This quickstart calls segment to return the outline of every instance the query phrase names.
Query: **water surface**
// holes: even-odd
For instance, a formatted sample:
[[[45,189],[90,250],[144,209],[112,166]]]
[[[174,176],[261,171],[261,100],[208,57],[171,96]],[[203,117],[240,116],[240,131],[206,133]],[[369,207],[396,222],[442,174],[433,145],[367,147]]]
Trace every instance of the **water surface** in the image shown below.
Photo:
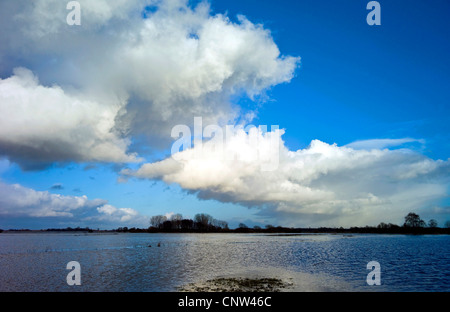
[[[276,277],[292,281],[293,287],[289,291],[450,291],[450,235],[334,235],[328,234],[310,235],[220,234],[149,234],[113,233],[109,234],[57,233],[1,233],[0,238],[0,291],[176,291],[177,287],[218,277],[236,276]],[[66,280],[67,273],[66,264],[71,261],[78,261],[81,266],[81,286],[68,286]],[[366,276],[370,271],[365,267],[369,261],[378,261],[381,266],[381,286],[367,286]]]

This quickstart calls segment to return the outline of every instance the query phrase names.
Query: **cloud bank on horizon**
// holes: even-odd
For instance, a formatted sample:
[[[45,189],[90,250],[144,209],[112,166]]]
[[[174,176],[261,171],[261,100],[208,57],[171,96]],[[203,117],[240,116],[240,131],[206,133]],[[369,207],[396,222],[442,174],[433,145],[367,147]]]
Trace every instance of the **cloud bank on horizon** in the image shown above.
[[[136,211],[130,208],[117,208],[108,204],[106,200],[100,199],[95,199],[91,200],[84,196],[64,196],[57,194],[52,194],[46,191],[38,191],[24,187],[18,184],[6,184],[0,181],[0,203],[3,208],[0,212],[1,217],[54,217],[75,218],[83,222],[87,221],[90,222],[95,221],[108,222],[121,221],[119,222],[137,221],[142,224],[142,220],[132,219],[140,216]]]
[[[213,141],[206,142],[201,146],[179,152],[176,158],[170,157],[158,162],[144,164],[137,170],[122,169],[122,175],[148,179],[160,179],[167,183],[175,183],[202,199],[211,199],[239,204],[244,206],[262,208],[260,214],[264,216],[275,216],[285,224],[291,226],[306,226],[313,224],[324,226],[331,224],[335,226],[362,225],[385,221],[386,215],[399,220],[409,212],[431,205],[439,206],[439,201],[446,196],[449,181],[450,161],[433,160],[409,149],[403,148],[392,150],[386,148],[358,149],[345,146],[341,147],[314,140],[307,148],[294,151],[288,150],[281,138],[283,131],[277,132],[279,143],[279,150],[265,148],[271,145],[270,136],[259,133],[259,141],[266,144],[250,145],[249,134],[240,130],[230,139],[224,142],[223,150],[236,156],[231,159],[217,156],[216,145]],[[263,167],[267,159],[278,159],[278,165],[274,170],[266,171]],[[252,152],[264,154],[265,158],[251,156]],[[381,144],[377,141],[357,145]],[[411,140],[399,140],[396,145],[406,142]],[[385,145],[393,145],[393,141],[386,141]]]
[[[42,170],[54,164],[83,163],[114,163],[123,167],[138,163],[139,169],[122,169],[121,176],[157,180],[177,184],[202,200],[213,200],[258,208],[260,215],[274,218],[289,226],[330,225],[362,225],[385,221],[386,214],[398,219],[417,208],[442,209],[441,200],[448,196],[450,160],[434,160],[407,148],[397,148],[403,144],[424,141],[410,138],[365,140],[342,146],[313,140],[308,148],[290,151],[282,140],[282,131],[259,137],[262,143],[277,135],[281,143],[278,150],[267,149],[268,144],[259,144],[257,154],[276,153],[279,161],[274,171],[261,171],[263,162],[248,157],[246,141],[250,133],[236,132],[226,144],[238,157],[232,161],[210,157],[214,152],[211,144],[205,143],[198,159],[196,147],[180,153],[181,161],[169,157],[158,162],[147,162],[143,150],[168,150],[172,142],[171,129],[180,123],[191,127],[194,116],[201,116],[206,124],[224,125],[251,122],[257,107],[242,108],[232,98],[264,99],[267,89],[292,81],[300,64],[300,57],[282,55],[268,30],[240,15],[234,23],[224,14],[213,15],[206,1],[191,7],[185,0],[146,1],[122,0],[79,1],[83,11],[81,27],[69,27],[66,22],[67,11],[65,2],[56,0],[16,1],[8,0],[0,3],[0,72],[0,154],[25,170]],[[85,222],[119,222],[142,224],[143,216],[132,208],[117,208],[104,199],[89,199],[85,196],[63,196],[35,190],[19,185],[0,182],[0,216],[5,217],[52,217]]]

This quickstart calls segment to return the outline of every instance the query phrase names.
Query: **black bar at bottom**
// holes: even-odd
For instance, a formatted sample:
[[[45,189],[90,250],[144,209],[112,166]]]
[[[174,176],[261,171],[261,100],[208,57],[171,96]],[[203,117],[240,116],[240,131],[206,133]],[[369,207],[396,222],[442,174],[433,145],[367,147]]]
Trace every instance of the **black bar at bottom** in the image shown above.
[[[39,307],[58,310],[68,307],[75,309],[100,309],[104,311],[109,308],[116,310],[119,306],[128,310],[151,311],[174,311],[232,311],[239,310],[284,311],[289,310],[304,311],[330,309],[341,309],[359,311],[363,311],[369,308],[377,308],[382,309],[399,307],[403,310],[417,308],[417,303],[431,303],[435,307],[445,305],[449,298],[449,293],[362,293],[358,292],[340,293],[299,293],[291,292],[261,293],[220,293],[158,292],[150,293],[138,292],[116,293],[111,292],[99,293],[90,292],[86,293],[77,292],[71,293],[20,293],[0,293],[0,299],[3,305],[9,304],[13,307],[23,307],[27,305],[31,308],[35,309]]]

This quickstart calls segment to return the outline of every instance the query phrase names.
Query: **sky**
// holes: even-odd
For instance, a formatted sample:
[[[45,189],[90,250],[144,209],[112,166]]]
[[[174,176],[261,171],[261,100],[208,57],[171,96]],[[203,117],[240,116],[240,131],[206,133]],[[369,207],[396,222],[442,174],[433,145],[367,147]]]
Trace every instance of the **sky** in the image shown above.
[[[0,229],[87,227],[105,229],[121,227],[148,227],[150,216],[179,213],[188,219],[199,213],[207,213],[236,227],[240,222],[252,226],[278,225],[290,227],[351,226],[377,225],[382,222],[402,225],[408,212],[416,212],[426,221],[434,218],[441,227],[450,217],[450,125],[448,118],[450,111],[450,31],[447,20],[449,1],[380,1],[380,25],[368,25],[368,1],[356,0],[324,1],[222,0],[198,1],[170,0],[79,0],[79,10],[62,0],[3,0],[0,4]],[[79,16],[79,25],[68,22],[68,14],[72,22]]]

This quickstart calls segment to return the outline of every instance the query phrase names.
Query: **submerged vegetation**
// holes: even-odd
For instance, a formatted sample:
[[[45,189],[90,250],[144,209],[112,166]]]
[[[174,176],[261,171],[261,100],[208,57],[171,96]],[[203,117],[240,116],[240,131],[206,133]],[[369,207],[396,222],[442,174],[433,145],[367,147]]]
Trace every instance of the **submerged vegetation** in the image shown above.
[[[212,279],[202,283],[191,283],[178,288],[179,291],[196,292],[278,292],[288,287],[292,285],[277,278],[269,278],[265,277],[259,278],[249,278],[231,277],[227,278],[221,277],[219,278]]]

